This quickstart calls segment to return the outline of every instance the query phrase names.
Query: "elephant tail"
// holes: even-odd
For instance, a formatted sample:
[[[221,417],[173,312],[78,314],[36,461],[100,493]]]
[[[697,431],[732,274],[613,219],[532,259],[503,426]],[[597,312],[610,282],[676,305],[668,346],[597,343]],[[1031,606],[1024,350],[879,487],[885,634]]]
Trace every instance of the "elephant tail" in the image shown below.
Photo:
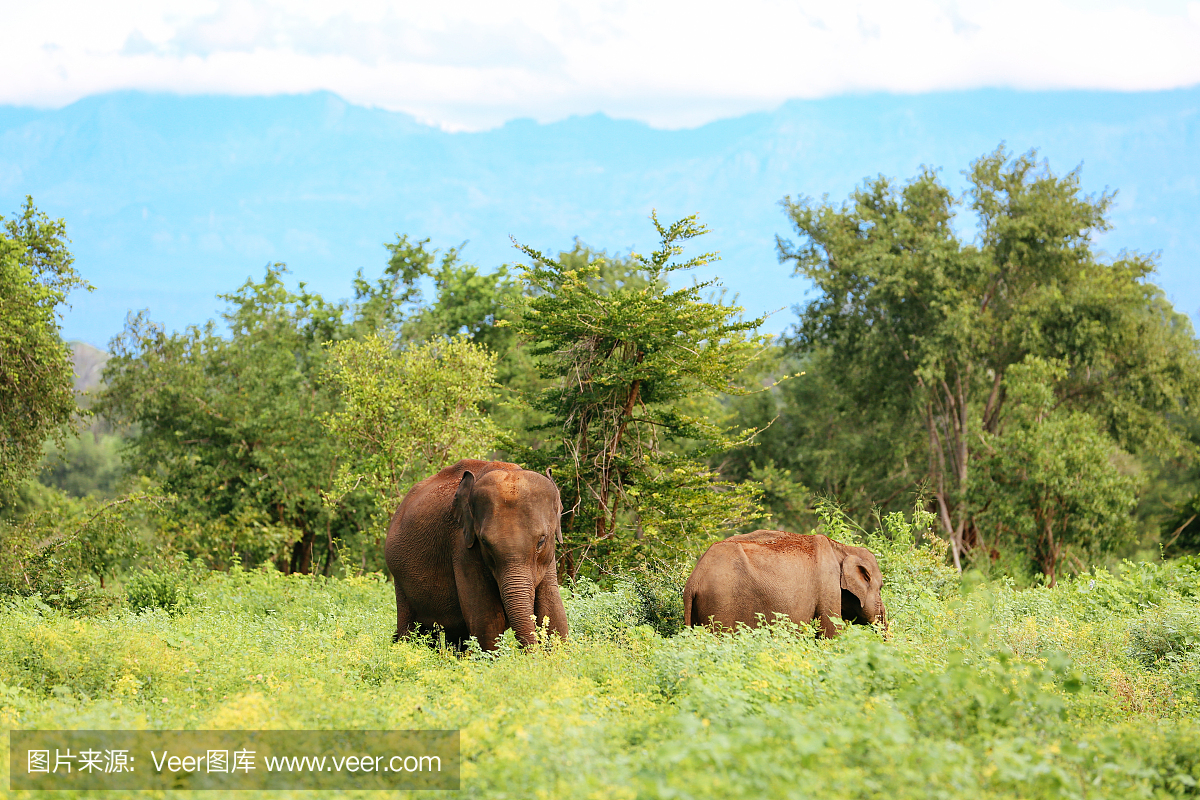
[[[684,626],[688,627],[692,626],[695,613],[696,594],[690,580],[685,587],[684,594]]]

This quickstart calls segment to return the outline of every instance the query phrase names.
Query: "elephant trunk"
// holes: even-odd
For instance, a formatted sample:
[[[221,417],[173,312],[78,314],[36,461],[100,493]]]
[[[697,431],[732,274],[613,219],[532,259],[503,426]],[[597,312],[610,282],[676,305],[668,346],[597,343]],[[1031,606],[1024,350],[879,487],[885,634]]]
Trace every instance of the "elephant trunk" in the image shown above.
[[[881,600],[878,607],[879,611],[876,620],[879,624],[883,633],[885,640],[890,640],[891,638],[889,622],[887,616],[886,608]]]
[[[505,576],[500,583],[500,592],[507,620],[517,639],[524,645],[536,644],[536,628],[534,618],[534,589],[526,576]]]

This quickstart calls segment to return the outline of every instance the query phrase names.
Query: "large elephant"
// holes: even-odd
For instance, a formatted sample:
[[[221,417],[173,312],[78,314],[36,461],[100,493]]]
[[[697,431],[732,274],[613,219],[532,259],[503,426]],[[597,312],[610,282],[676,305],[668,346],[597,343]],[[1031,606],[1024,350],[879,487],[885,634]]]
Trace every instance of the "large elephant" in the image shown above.
[[[461,649],[469,637],[475,636],[483,650],[495,649],[497,638],[510,626],[523,645],[536,642],[535,619],[565,639],[568,627],[556,575],[555,544],[561,541],[561,499],[552,478],[511,463],[463,460],[416,484],[407,494],[390,522],[385,545],[385,561],[394,578],[397,604],[397,639],[419,628],[427,633],[441,627],[450,643]]]
[[[878,621],[886,628],[886,611],[880,593],[882,578],[875,556],[865,548],[845,545],[818,534],[808,535],[769,530],[760,530],[716,542],[702,555],[684,587],[685,624],[695,626],[705,625],[733,629],[740,622],[756,628],[761,613],[769,623],[780,613],[801,624],[818,618],[822,635],[829,637],[838,635],[830,617],[867,624]]]

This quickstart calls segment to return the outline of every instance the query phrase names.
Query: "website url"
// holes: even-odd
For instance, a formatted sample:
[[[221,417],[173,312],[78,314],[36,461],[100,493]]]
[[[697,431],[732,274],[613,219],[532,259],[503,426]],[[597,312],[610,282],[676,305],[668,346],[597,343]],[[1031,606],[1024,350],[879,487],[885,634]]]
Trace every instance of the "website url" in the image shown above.
[[[273,757],[269,756],[263,759],[268,772],[442,772],[442,762],[440,756],[415,756],[411,755],[375,756],[347,756],[340,758],[333,756]]]

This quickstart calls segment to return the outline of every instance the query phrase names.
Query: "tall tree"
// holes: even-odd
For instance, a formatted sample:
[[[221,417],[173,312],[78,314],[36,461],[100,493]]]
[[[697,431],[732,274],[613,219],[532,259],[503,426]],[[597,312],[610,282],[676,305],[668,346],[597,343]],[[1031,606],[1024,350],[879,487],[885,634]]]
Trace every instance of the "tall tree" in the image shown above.
[[[0,216],[0,341],[0,492],[8,491],[25,478],[41,458],[43,442],[53,437],[60,446],[65,445],[65,431],[77,409],[73,392],[73,372],[69,349],[60,336],[59,314],[70,292],[77,288],[92,289],[74,270],[63,220],[52,220],[36,209],[28,196],[23,209],[9,220]]]
[[[677,262],[683,243],[706,232],[691,216],[665,227],[654,218],[661,245],[647,258],[633,252],[625,266],[615,266],[604,257],[579,248],[555,258],[523,245],[521,249],[533,262],[523,270],[528,287],[526,304],[513,326],[527,339],[548,387],[535,404],[550,417],[547,447],[522,453],[523,460],[534,466],[551,466],[564,496],[564,564],[573,577],[587,564],[602,573],[653,553],[668,556],[688,551],[757,513],[755,485],[730,486],[704,465],[702,457],[734,444],[728,433],[680,411],[681,400],[691,395],[742,391],[732,381],[764,344],[754,332],[762,320],[741,320],[741,308],[700,299],[716,284],[711,281],[671,290],[668,275],[708,263],[711,253]],[[700,442],[693,456],[666,450],[666,441]]]
[[[1200,397],[1197,344],[1187,319],[1175,313],[1147,278],[1154,266],[1151,258],[1133,254],[1104,263],[1092,251],[1092,238],[1108,227],[1105,216],[1113,196],[1087,197],[1080,192],[1078,170],[1057,177],[1032,153],[1014,158],[1002,148],[972,163],[966,196],[957,199],[929,169],[898,190],[882,177],[867,183],[842,208],[786,199],[784,204],[800,238],[799,244],[779,240],[780,257],[815,284],[818,296],[803,309],[794,344],[800,351],[821,357],[829,379],[851,403],[907,422],[906,465],[920,459],[957,566],[980,539],[968,494],[980,435],[1001,433],[1006,416],[1006,371],[1032,357],[1063,362],[1068,368],[1053,384],[1057,404],[1092,415],[1116,444],[1130,450],[1150,441],[1163,448],[1186,449],[1186,444],[1171,422],[1171,412]],[[980,228],[975,243],[960,242],[952,226],[956,208],[964,201],[977,216]]]
[[[327,571],[340,543],[351,542],[367,518],[361,502],[330,509],[321,504],[321,491],[331,490],[338,465],[336,445],[316,421],[336,408],[337,394],[318,379],[328,356],[323,343],[353,336],[366,302],[353,309],[325,301],[302,286],[297,293],[286,288],[282,266],[269,267],[262,281],[249,281],[233,294],[220,296],[230,304],[223,316],[229,335],[222,336],[213,322],[170,335],[142,315],[132,316],[124,333],[114,340],[105,373],[107,383],[97,411],[130,427],[125,456],[132,469],[159,479],[166,490],[179,496],[190,516],[209,525],[230,518],[265,527],[262,545],[282,540],[290,545],[285,553],[250,551],[240,553],[247,561],[279,555],[285,568],[307,573],[321,554]]]

